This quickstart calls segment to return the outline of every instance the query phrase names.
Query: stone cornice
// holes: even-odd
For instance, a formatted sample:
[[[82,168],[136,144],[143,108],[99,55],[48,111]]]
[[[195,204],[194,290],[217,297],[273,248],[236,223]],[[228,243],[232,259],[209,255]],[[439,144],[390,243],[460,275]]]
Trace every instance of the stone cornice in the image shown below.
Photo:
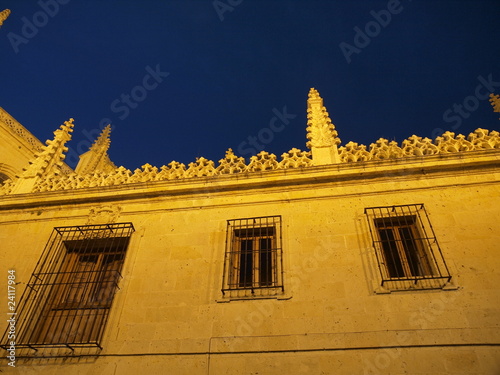
[[[61,142],[56,138],[42,147],[20,178],[6,180],[0,187],[0,196],[16,194],[67,190],[75,192],[84,189],[98,187],[104,190],[117,185],[131,186],[125,189],[135,189],[134,185],[147,182],[152,183],[163,181],[177,186],[179,180],[184,180],[190,185],[192,178],[204,179],[208,177],[224,180],[225,176],[240,175],[245,179],[249,173],[258,175],[263,172],[312,168],[320,166],[338,166],[370,162],[381,163],[387,161],[401,160],[405,163],[411,163],[411,159],[420,157],[429,158],[453,154],[473,153],[479,151],[500,150],[500,132],[479,128],[468,135],[458,134],[448,131],[434,140],[413,135],[399,143],[382,138],[368,146],[352,142],[338,148],[341,142],[325,108],[321,97],[315,89],[310,90],[308,102],[308,110],[307,145],[312,151],[305,151],[295,148],[281,155],[281,160],[274,154],[263,151],[251,157],[248,164],[245,158],[235,155],[230,148],[223,159],[219,160],[218,165],[213,161],[200,157],[187,165],[174,161],[159,168],[148,163],[133,171],[121,166],[117,168],[109,159],[107,155],[110,127],[108,126],[88,152],[80,156],[81,159],[76,171],[64,169],[64,157],[60,151],[68,149],[61,143],[61,149],[50,151],[52,146]]]
[[[477,173],[488,174],[488,180],[495,182],[500,180],[491,173],[500,170],[500,150],[494,150],[429,156],[406,159],[394,159],[356,163],[340,164],[253,173],[245,173],[168,181],[159,181],[78,189],[0,196],[0,211],[14,209],[26,209],[49,206],[98,203],[118,201],[132,201],[159,197],[172,198],[212,199],[230,192],[244,195],[249,194],[279,193],[283,191],[283,187],[287,187],[287,191],[315,189],[323,186],[336,186],[345,189],[352,185],[367,184],[376,180],[380,189],[386,189],[380,181],[391,183],[418,180],[425,176],[426,180],[443,176],[455,178],[465,177]],[[373,192],[372,188],[366,192]]]

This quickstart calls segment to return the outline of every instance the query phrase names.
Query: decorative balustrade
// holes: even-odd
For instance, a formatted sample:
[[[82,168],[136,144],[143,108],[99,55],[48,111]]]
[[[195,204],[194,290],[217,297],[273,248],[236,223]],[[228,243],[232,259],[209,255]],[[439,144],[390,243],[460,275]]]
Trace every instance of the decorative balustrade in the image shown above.
[[[75,189],[145,182],[183,179],[247,173],[264,172],[274,170],[297,168],[304,168],[312,166],[311,152],[301,150],[294,148],[280,156],[282,160],[278,161],[276,155],[263,151],[256,155],[251,157],[248,165],[243,157],[237,157],[230,148],[216,167],[213,161],[201,157],[189,164],[187,168],[184,164],[174,161],[159,168],[146,164],[133,172],[123,167],[119,167],[110,172],[97,172],[81,175],[74,172],[66,174],[62,173],[48,175],[34,187],[33,192],[38,192]],[[456,135],[452,132],[447,132],[433,140],[412,135],[398,146],[397,142],[381,138],[367,147],[351,141],[338,149],[341,163],[351,163],[390,159],[397,159],[483,150],[500,149],[500,134],[496,131],[489,131],[485,129],[477,129],[466,137],[460,134]],[[15,182],[8,180],[0,188],[0,195],[10,194]]]

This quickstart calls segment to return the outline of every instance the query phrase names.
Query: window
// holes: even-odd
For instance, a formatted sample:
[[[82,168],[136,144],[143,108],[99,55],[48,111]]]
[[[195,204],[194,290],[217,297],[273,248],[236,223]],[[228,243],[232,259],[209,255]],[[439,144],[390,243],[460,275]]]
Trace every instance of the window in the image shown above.
[[[131,223],[95,225],[55,228],[38,263],[19,304],[18,313],[16,347],[37,350],[43,347],[66,347],[71,349],[85,347],[95,347],[101,349],[101,340],[118,284],[130,237],[134,229]]]
[[[415,216],[401,216],[384,219],[376,219],[375,224],[378,234],[387,271],[390,278],[408,278],[422,276],[430,276],[433,274],[432,267],[429,260],[429,254],[425,251],[422,240],[415,224]]]
[[[227,225],[226,251],[222,292],[228,292],[231,297],[273,296],[283,291],[281,235],[281,216],[269,216],[265,217],[228,220]]]
[[[381,285],[393,290],[415,288],[428,289],[443,287],[451,278],[428,216],[423,204],[365,208],[365,214],[367,215],[374,248],[382,280]]]

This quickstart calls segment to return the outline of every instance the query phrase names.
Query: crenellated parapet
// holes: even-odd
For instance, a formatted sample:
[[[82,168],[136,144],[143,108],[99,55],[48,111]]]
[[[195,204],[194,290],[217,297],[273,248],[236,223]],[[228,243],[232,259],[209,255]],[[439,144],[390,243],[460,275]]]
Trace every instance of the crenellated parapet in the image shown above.
[[[276,155],[269,153],[265,151],[261,151],[261,152],[254,156],[250,157],[250,162],[246,170],[246,171],[251,172],[260,172],[268,170],[278,169],[279,165],[276,159]]]
[[[280,169],[295,168],[299,168],[312,166],[311,152],[302,151],[296,148],[294,148],[289,151],[281,155],[282,159],[280,163]]]
[[[404,157],[433,155],[439,153],[439,147],[434,144],[430,138],[424,138],[414,135],[413,135],[402,142],[402,147]]]
[[[414,135],[403,141],[399,146],[397,142],[381,138],[370,145],[368,151],[365,145],[359,145],[354,142],[350,142],[339,148],[341,162],[345,163],[375,160],[393,159],[424,156],[493,149],[500,149],[500,137],[498,132],[479,128],[472,132],[467,137],[461,134],[455,135],[455,133],[447,131],[443,135],[438,137],[433,141],[428,138],[424,138]]]
[[[170,181],[186,179],[209,178],[242,174],[263,173],[271,171],[340,164],[428,157],[435,155],[453,154],[486,150],[500,149],[500,132],[479,128],[467,136],[447,131],[436,139],[424,138],[414,135],[399,143],[382,138],[368,146],[351,141],[340,147],[340,140],[320,97],[316,90],[311,89],[308,101],[308,122],[307,133],[309,152],[294,148],[281,155],[281,160],[274,154],[264,151],[252,156],[247,160],[243,157],[235,155],[232,149],[228,149],[217,165],[211,160],[201,157],[186,165],[175,160],[159,168],[148,164],[132,171],[124,167],[117,167],[110,161],[107,153],[110,143],[110,126],[106,127],[87,153],[83,154],[75,171],[63,169],[64,154],[67,150],[65,143],[70,140],[73,129],[73,120],[68,121],[54,132],[54,139],[47,141],[47,145],[42,147],[19,178],[5,181],[0,187],[0,195],[78,189],[160,181]],[[491,100],[494,105],[498,105],[498,97],[492,95]],[[10,120],[8,126],[15,126]]]
[[[110,172],[97,171],[85,175],[81,175],[75,172],[70,174],[51,174],[41,181],[34,187],[33,192],[37,192],[78,189],[94,187],[160,181],[186,179],[268,171],[281,169],[300,168],[311,166],[310,152],[305,152],[295,148],[283,154],[279,163],[276,159],[276,155],[263,151],[251,158],[250,163],[246,165],[245,158],[236,156],[230,148],[227,152],[224,159],[219,160],[219,165],[215,167],[214,162],[201,157],[194,162],[190,163],[187,169],[184,164],[174,161],[160,168],[147,164],[133,171],[123,167],[119,167]],[[10,182],[0,187],[0,195],[10,193]]]
[[[216,169],[213,161],[201,157],[196,159],[196,162],[189,163],[188,168],[185,174],[186,178],[197,177],[207,177],[212,176],[216,174]]]
[[[34,192],[76,189],[103,186],[108,186],[146,182],[199,178],[204,177],[208,178],[224,175],[230,175],[288,169],[313,167],[311,153],[294,148],[280,156],[282,160],[278,161],[276,155],[263,151],[256,155],[251,157],[248,165],[243,157],[236,156],[230,148],[226,153],[225,158],[221,159],[216,168],[213,161],[200,157],[186,168],[184,164],[174,161],[159,168],[146,164],[132,172],[124,167],[119,167],[110,172],[96,172],[84,175],[74,174],[52,174],[41,181],[33,188]],[[485,150],[500,149],[500,134],[496,131],[489,131],[485,129],[477,129],[466,137],[460,134],[456,135],[451,132],[447,132],[433,141],[428,138],[419,137],[414,135],[403,141],[400,146],[397,142],[381,138],[370,145],[369,149],[364,145],[350,142],[339,148],[341,163],[352,163],[392,159],[400,159]],[[8,194],[12,182],[8,181],[5,185],[0,188],[0,194]]]
[[[361,144],[356,143],[351,141],[344,146],[339,148],[339,153],[341,162],[346,163],[350,162],[367,161],[371,159],[371,154],[366,150],[366,146]]]
[[[219,160],[219,165],[217,169],[218,174],[227,174],[240,173],[245,171],[247,167],[245,163],[245,159],[243,157],[239,157],[234,154],[231,148],[226,151],[225,159]]]

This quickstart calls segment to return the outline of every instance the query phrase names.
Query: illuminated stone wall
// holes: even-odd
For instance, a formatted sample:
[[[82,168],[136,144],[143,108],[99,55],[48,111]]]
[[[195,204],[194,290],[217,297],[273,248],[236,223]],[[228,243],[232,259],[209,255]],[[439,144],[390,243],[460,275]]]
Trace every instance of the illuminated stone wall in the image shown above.
[[[7,280],[8,269],[16,269],[17,297],[21,295],[54,227],[130,221],[135,227],[125,260],[121,279],[98,355],[85,355],[86,351],[63,348],[19,351],[15,369],[8,367],[4,354],[0,362],[2,371],[9,374],[244,374],[495,374],[500,372],[500,259],[498,255],[500,191],[499,176],[499,148],[492,148],[363,161],[313,164],[303,167],[170,179],[68,189],[62,188],[25,194],[9,193],[0,197],[0,279]],[[396,290],[381,287],[381,277],[364,208],[424,204],[452,280],[440,288]],[[227,219],[282,215],[283,278],[284,292],[268,298],[232,299],[222,293]],[[0,288],[0,316],[7,316],[7,288]]]

